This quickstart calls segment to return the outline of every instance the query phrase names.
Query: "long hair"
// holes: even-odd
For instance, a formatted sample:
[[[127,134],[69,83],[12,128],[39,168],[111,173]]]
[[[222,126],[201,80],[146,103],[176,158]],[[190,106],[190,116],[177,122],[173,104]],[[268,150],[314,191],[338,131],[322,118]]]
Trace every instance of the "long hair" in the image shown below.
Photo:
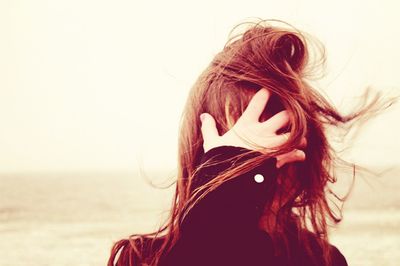
[[[315,39],[317,51],[320,57],[311,64],[309,36],[293,27],[283,27],[273,26],[264,19],[256,23],[250,23],[245,32],[232,37],[201,74],[191,89],[181,117],[180,126],[176,188],[169,217],[164,226],[155,232],[147,234],[136,234],[116,242],[112,248],[108,265],[147,265],[156,266],[162,256],[168,253],[180,237],[180,223],[187,213],[200,199],[226,181],[245,173],[270,158],[290,151],[299,145],[302,137],[306,137],[308,144],[305,149],[306,160],[300,164],[292,163],[281,168],[269,191],[271,200],[266,203],[264,215],[271,213],[273,203],[280,207],[274,212],[275,226],[269,232],[279,253],[290,257],[287,234],[289,223],[293,221],[299,233],[299,237],[311,258],[314,256],[315,248],[310,236],[315,239],[326,266],[330,264],[330,255],[328,243],[328,226],[338,224],[342,218],[340,203],[343,199],[334,194],[329,185],[336,182],[335,165],[344,161],[340,159],[328,140],[326,131],[330,128],[345,129],[349,130],[354,124],[384,109],[384,102],[378,93],[372,96],[367,91],[360,106],[350,114],[342,114],[310,84],[310,80],[325,62],[326,57],[323,45]],[[265,120],[285,108],[291,115],[289,127],[283,130],[291,133],[288,142],[268,153],[261,154],[250,151],[251,159],[238,166],[232,167],[220,174],[210,182],[192,191],[191,186],[193,177],[203,165],[198,164],[203,153],[200,114],[206,112],[212,115],[215,119],[220,136],[228,131],[241,115],[255,92],[263,87],[268,89],[272,96],[260,120]],[[331,199],[336,199],[339,203],[331,204]],[[290,186],[282,186],[283,181]]]

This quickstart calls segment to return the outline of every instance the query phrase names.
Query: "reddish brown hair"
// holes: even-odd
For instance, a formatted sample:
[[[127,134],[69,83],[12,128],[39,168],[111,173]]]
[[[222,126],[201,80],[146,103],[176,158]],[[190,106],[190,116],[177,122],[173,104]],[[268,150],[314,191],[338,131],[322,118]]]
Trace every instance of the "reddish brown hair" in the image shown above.
[[[280,169],[277,177],[270,190],[271,200],[265,205],[265,215],[269,214],[273,203],[280,202],[283,188],[286,199],[278,204],[279,208],[274,216],[276,223],[275,227],[269,231],[279,252],[291,256],[286,244],[287,238],[285,233],[289,222],[295,217],[295,224],[301,233],[300,237],[312,258],[313,250],[308,231],[312,233],[322,251],[326,266],[330,264],[327,232],[329,221],[335,224],[341,221],[341,211],[339,207],[336,212],[329,202],[330,195],[336,196],[327,186],[337,180],[332,171],[335,165],[340,160],[328,141],[326,134],[327,127],[350,127],[357,121],[382,109],[383,104],[378,94],[371,98],[366,93],[362,107],[349,115],[343,115],[308,83],[326,59],[323,46],[315,39],[317,56],[311,65],[310,44],[305,33],[293,28],[273,26],[266,21],[255,23],[251,23],[244,33],[231,38],[221,52],[217,54],[192,87],[182,114],[179,139],[178,170],[175,193],[169,218],[165,225],[156,232],[148,234],[137,234],[119,241],[113,246],[108,265],[156,265],[162,255],[167,254],[179,238],[180,222],[194,204],[206,194],[230,178],[234,178],[259,165],[269,158],[290,151],[299,145],[302,137],[306,137],[308,142],[305,152],[307,156],[306,161],[300,164],[293,163]],[[261,119],[265,120],[282,109],[287,109],[291,115],[290,127],[285,130],[292,132],[287,143],[278,148],[262,155],[257,154],[241,165],[223,172],[211,182],[190,192],[192,178],[200,167],[199,162],[203,152],[199,115],[204,112],[211,114],[216,120],[218,130],[221,135],[230,129],[243,112],[254,93],[263,86],[273,94]],[[283,176],[291,185],[290,189],[281,187]]]

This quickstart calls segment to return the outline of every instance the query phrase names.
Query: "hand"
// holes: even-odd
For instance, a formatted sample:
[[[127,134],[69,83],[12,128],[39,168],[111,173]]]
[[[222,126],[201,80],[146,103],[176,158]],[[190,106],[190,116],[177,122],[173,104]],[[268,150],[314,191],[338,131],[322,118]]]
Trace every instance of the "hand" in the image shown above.
[[[253,96],[243,114],[237,121],[233,127],[222,136],[219,135],[214,118],[209,113],[202,113],[200,117],[202,122],[201,129],[203,140],[204,153],[215,147],[227,145],[241,147],[253,150],[261,150],[254,147],[261,146],[266,150],[277,147],[283,144],[289,139],[290,133],[277,134],[277,131],[285,126],[289,123],[289,115],[286,110],[278,113],[269,119],[263,122],[259,122],[259,118],[265,107],[270,96],[270,92],[266,89],[262,88]],[[277,161],[276,166],[278,168],[282,167],[284,164],[297,161],[304,161],[306,156],[303,150],[295,149],[287,153],[276,156]],[[301,146],[306,146],[306,139],[303,137]],[[248,142],[256,143],[254,145]]]

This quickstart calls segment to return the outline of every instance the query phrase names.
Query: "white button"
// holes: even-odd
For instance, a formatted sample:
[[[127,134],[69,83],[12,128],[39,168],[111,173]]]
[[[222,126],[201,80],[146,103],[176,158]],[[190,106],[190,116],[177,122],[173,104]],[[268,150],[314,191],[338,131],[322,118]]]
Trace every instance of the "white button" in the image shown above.
[[[256,174],[254,177],[254,180],[258,183],[262,183],[264,180],[264,176],[260,174]]]

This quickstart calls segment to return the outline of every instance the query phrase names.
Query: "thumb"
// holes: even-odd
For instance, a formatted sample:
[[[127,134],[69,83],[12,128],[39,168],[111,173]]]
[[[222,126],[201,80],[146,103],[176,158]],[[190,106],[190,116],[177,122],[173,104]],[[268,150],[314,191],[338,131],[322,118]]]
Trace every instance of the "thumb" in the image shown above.
[[[203,137],[204,143],[203,145],[206,146],[206,143],[212,142],[212,140],[220,136],[216,127],[216,123],[214,119],[210,114],[206,113],[202,113],[200,116],[201,124],[201,132]]]

